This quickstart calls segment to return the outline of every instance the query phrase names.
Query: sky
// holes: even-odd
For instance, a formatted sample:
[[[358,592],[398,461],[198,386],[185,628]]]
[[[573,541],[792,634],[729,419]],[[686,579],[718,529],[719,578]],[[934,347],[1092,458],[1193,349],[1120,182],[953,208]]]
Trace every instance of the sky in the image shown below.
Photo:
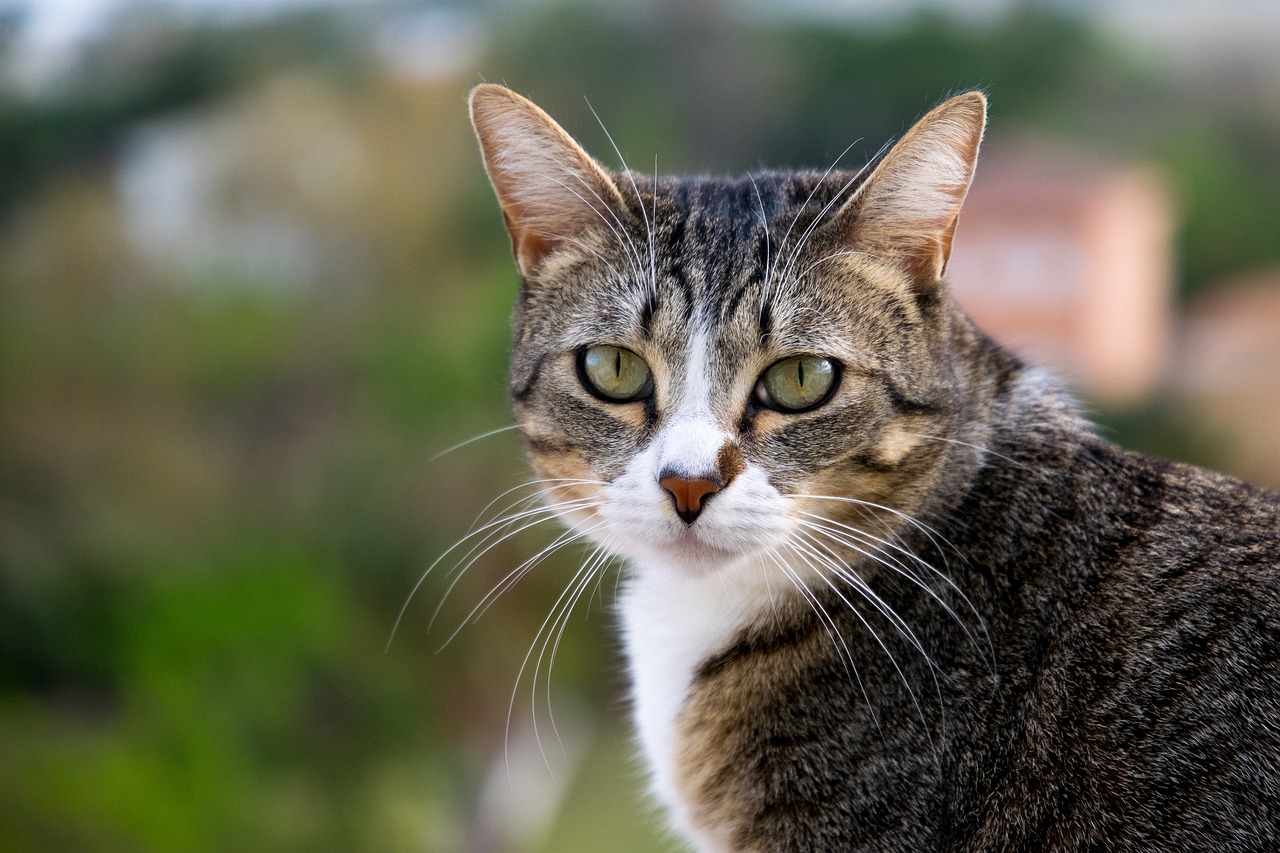
[[[22,11],[22,27],[2,69],[3,76],[21,88],[35,92],[62,70],[74,63],[79,46],[99,32],[110,19],[113,12],[128,4],[131,0],[0,0],[0,12]],[[168,7],[195,15],[205,14],[250,16],[289,8],[327,4],[357,5],[361,3],[373,3],[377,0],[149,0],[154,4]]]
[[[1154,27],[1172,18],[1249,16],[1264,24],[1280,21],[1280,14],[1276,14],[1273,0],[1105,0],[1084,0],[1080,2],[1062,2],[1066,8],[1086,9],[1095,14],[1147,19]],[[33,15],[26,36],[48,46],[78,40],[98,28],[112,10],[128,0],[0,0],[0,9],[24,8]],[[323,3],[350,5],[377,2],[373,0],[158,0],[164,4],[198,13],[203,12],[257,14],[295,6],[317,5]],[[789,5],[795,11],[822,12],[834,17],[855,15],[920,4],[898,0],[797,0]],[[1011,0],[934,0],[933,5],[979,14],[1008,5]],[[731,4],[760,5],[749,0],[730,0]],[[771,0],[765,5],[778,9]]]
[[[1280,13],[1276,12],[1275,0],[1056,0],[1057,4],[1094,17],[1099,23],[1128,37],[1182,53],[1191,50],[1223,51],[1242,41],[1263,45],[1273,55],[1280,40]],[[113,12],[131,0],[0,0],[0,11],[25,10],[27,18],[9,58],[8,77],[34,89],[72,61],[79,43],[97,33]],[[816,14],[834,19],[883,14],[918,5],[932,5],[966,16],[983,16],[1010,4],[1012,0],[847,0],[798,0],[782,5],[773,0],[725,0],[730,4],[758,11],[787,9],[789,14]],[[148,0],[193,15],[248,16],[310,5],[375,5],[379,0]]]
[[[30,17],[24,38],[33,38],[47,45],[59,45],[91,35],[105,20],[113,9],[123,5],[122,0],[0,0],[0,8],[24,8]],[[194,12],[215,11],[240,12],[248,14],[294,6],[315,5],[322,0],[166,0],[167,5],[189,9]],[[361,0],[326,0],[330,2],[357,3]]]

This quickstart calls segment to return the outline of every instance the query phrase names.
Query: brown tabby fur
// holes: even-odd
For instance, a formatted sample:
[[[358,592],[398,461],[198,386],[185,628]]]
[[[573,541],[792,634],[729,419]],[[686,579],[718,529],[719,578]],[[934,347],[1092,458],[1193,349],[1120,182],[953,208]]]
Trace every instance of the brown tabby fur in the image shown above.
[[[953,302],[941,278],[985,121],[985,100],[971,92],[941,105],[864,173],[770,173],[741,180],[648,178],[603,170],[538,108],[502,87],[484,85],[472,94],[473,117],[523,278],[514,317],[511,388],[517,422],[538,476],[573,480],[547,488],[550,500],[581,500],[562,514],[581,529],[606,522],[610,496],[696,392],[726,439],[710,475],[725,485],[691,529],[710,524],[751,472],[762,472],[793,518],[819,516],[832,534],[808,559],[822,570],[778,580],[768,600],[696,664],[674,723],[674,811],[698,849],[747,851],[1280,850],[1280,498],[1230,478],[1125,451],[1095,436],[1060,387],[981,334]],[[842,367],[839,389],[824,406],[795,415],[754,403],[754,380],[771,364],[799,352],[833,356]],[[611,404],[586,393],[573,361],[579,349],[600,344],[623,346],[642,356],[653,371],[653,395],[635,403]],[[688,573],[731,571],[690,559]]]

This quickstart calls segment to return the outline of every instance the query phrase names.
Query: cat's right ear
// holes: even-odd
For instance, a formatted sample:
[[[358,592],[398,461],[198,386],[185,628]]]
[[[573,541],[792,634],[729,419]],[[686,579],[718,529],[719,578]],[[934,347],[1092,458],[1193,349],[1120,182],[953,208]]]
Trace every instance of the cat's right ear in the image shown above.
[[[986,122],[986,99],[980,92],[970,91],[951,98],[924,115],[888,152],[862,184],[853,198],[834,218],[854,248],[896,261],[910,272],[918,288],[927,289],[939,281],[945,269],[960,209],[971,183]]]
[[[532,277],[544,259],[562,245],[582,241],[594,230],[608,228],[624,206],[620,193],[604,169],[583,150],[554,120],[529,100],[498,84],[479,84],[469,95],[471,119],[481,147],[486,171],[500,203],[518,267],[525,279]]]

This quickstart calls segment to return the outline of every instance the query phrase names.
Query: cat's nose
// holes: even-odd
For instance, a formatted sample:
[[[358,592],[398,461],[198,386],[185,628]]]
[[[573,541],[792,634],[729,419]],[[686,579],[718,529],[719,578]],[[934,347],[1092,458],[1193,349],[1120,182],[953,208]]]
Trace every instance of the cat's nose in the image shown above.
[[[677,513],[685,523],[691,525],[699,515],[708,496],[721,490],[721,484],[715,480],[699,478],[692,479],[676,475],[668,475],[659,479],[659,486],[673,496]]]

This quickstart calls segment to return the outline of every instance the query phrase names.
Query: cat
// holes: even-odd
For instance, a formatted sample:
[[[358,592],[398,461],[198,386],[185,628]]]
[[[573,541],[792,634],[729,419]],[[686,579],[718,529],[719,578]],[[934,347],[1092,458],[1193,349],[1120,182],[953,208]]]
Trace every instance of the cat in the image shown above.
[[[1097,437],[1060,384],[986,337],[953,302],[943,275],[986,125],[986,96],[966,91],[938,105],[860,172],[770,172],[741,179],[648,177],[602,167],[538,106],[502,86],[481,83],[470,95],[471,117],[521,277],[513,319],[510,391],[516,423],[547,503],[571,529],[627,563],[619,607],[636,731],[655,795],[676,831],[698,851],[1280,850],[1280,497],[1218,474],[1129,452]]]

